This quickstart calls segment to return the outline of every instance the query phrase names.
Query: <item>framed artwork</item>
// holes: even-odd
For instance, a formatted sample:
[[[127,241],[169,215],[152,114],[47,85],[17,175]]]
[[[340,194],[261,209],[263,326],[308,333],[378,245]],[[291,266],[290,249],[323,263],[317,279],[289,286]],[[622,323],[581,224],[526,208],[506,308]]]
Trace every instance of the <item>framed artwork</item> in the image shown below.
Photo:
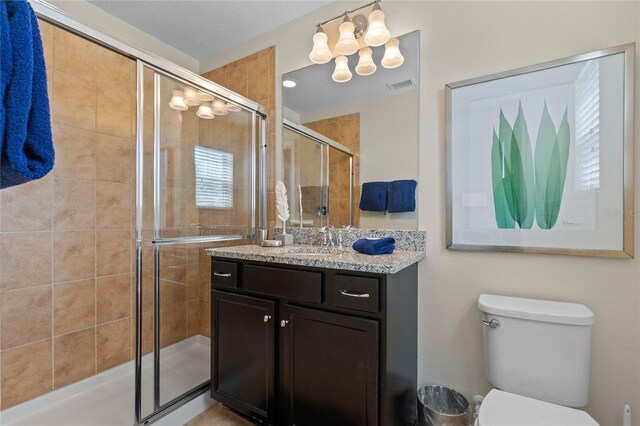
[[[633,258],[633,228],[635,211],[633,196],[633,112],[635,47],[633,43],[507,72],[446,85],[448,161],[447,216],[447,248],[458,250],[485,250]]]

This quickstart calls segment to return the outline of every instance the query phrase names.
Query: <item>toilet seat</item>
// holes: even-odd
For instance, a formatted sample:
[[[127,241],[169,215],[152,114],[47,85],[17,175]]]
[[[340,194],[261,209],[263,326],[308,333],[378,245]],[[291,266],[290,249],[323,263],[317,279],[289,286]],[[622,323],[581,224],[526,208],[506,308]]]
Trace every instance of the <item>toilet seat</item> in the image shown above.
[[[494,389],[487,394],[481,405],[476,424],[478,426],[598,426],[597,422],[584,411],[566,407]]]

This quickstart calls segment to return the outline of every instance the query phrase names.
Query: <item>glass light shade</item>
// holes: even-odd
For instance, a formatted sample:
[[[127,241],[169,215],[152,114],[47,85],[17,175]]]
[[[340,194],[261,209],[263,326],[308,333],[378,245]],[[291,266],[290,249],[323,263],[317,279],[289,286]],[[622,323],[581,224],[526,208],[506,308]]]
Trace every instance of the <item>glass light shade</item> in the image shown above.
[[[332,77],[333,80],[340,83],[347,82],[352,78],[352,74],[348,67],[348,60],[346,56],[338,56],[335,60],[335,68]]]
[[[197,91],[194,87],[186,86],[184,90],[184,100],[185,104],[189,107],[200,105],[201,101],[198,97]]]
[[[234,104],[228,103],[226,103],[225,107],[228,112],[237,112],[241,111],[241,108],[238,106]]]
[[[169,105],[172,109],[180,111],[184,111],[188,109],[188,107],[185,102],[183,92],[179,90],[173,90],[172,95],[172,97],[169,103]]]
[[[355,69],[356,73],[360,75],[365,76],[373,74],[377,69],[377,67],[372,58],[372,49],[368,47],[359,50],[359,61]]]
[[[395,38],[388,41],[385,45],[385,52],[381,64],[383,67],[391,69],[399,67],[404,62],[404,58],[400,51],[399,46],[399,39]]]
[[[214,97],[211,95],[203,91],[198,90],[196,96],[200,101],[206,102],[210,102],[214,100]]]
[[[390,39],[390,33],[385,24],[385,15],[383,11],[379,9],[374,9],[369,15],[368,20],[369,24],[368,29],[364,37],[365,43],[370,46],[379,46],[384,44]]]
[[[332,54],[328,46],[328,37],[324,32],[320,30],[313,36],[313,40],[314,44],[311,52],[309,55],[309,59],[313,62],[317,64],[323,64],[328,62],[332,59]]]
[[[213,114],[218,115],[227,115],[228,113],[225,102],[219,99],[215,99],[213,102]]]
[[[342,55],[350,55],[356,52],[359,48],[359,44],[355,38],[354,32],[355,26],[353,22],[347,21],[341,24],[339,28],[340,35],[339,40],[335,45],[336,51]]]
[[[213,119],[215,116],[212,109],[211,103],[205,102],[199,106],[199,107],[196,113],[197,116],[203,119]]]

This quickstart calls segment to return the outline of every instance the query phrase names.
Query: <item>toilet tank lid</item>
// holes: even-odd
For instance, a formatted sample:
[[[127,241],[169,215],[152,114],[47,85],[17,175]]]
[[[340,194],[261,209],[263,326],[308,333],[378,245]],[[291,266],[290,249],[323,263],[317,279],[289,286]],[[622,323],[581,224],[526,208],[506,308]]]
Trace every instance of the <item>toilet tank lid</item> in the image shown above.
[[[594,314],[590,309],[581,304],[514,297],[487,294],[483,294],[479,297],[478,304],[479,309],[485,313],[523,319],[553,323],[577,325],[592,325],[594,322]]]

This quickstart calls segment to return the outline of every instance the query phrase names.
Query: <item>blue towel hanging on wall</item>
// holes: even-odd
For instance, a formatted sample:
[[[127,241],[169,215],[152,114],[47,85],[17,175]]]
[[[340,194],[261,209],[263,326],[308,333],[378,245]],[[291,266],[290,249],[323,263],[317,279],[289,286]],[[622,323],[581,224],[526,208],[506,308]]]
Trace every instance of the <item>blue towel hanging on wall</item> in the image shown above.
[[[414,212],[416,206],[415,195],[417,184],[416,180],[398,180],[389,182],[387,192],[387,209],[389,213],[410,212]]]
[[[367,182],[362,184],[362,190],[359,208],[364,211],[385,211],[387,207],[387,182]]]
[[[51,128],[49,102],[47,88],[46,69],[41,39],[37,19],[33,10],[26,0],[0,1],[0,44],[1,48],[0,85],[0,98],[2,102],[0,109],[0,188],[10,187],[43,177],[52,170],[54,162],[54,151]]]

